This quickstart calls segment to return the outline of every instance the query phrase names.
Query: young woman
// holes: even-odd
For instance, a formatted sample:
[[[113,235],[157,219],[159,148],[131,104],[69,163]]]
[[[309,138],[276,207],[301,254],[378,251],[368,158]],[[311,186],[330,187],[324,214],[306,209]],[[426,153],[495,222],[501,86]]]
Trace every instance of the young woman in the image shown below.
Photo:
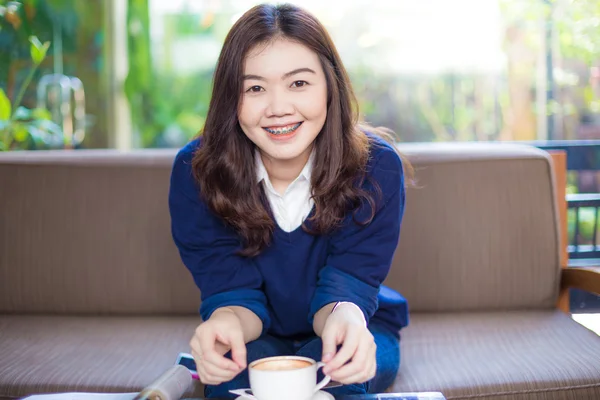
[[[249,10],[234,24],[225,41],[214,73],[214,87],[203,134],[180,150],[173,165],[169,200],[174,240],[201,293],[201,323],[189,342],[207,398],[230,397],[229,389],[249,388],[247,365],[255,359],[279,355],[300,355],[327,362],[324,372],[343,385],[328,390],[335,395],[384,391],[392,384],[400,364],[399,331],[409,321],[404,297],[381,284],[388,272],[398,242],[405,197],[403,161],[381,131],[358,124],[356,103],[347,73],[326,30],[314,16],[292,5],[260,5]]]

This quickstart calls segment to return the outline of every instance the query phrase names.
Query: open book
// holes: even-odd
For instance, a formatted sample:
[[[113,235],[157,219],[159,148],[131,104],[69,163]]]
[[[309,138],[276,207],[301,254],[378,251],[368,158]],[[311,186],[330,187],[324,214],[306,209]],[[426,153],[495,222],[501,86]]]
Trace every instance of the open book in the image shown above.
[[[190,371],[185,367],[181,365],[175,365],[167,370],[167,371],[140,392],[126,393],[86,393],[82,392],[60,393],[30,395],[22,400],[147,400],[178,400],[186,393],[192,382],[192,376]]]

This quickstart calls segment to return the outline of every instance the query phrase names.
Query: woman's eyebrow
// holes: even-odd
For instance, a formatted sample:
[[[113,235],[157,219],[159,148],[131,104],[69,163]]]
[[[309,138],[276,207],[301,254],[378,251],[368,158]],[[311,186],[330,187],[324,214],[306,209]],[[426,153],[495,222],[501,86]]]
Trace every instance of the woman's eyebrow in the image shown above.
[[[308,72],[314,74],[316,74],[317,73],[313,70],[307,67],[303,67],[305,68],[299,68],[291,71],[287,73],[282,76],[282,80],[286,79],[296,74],[304,72]]]
[[[308,72],[311,73],[316,74],[316,72],[308,67],[303,67],[305,68],[299,68],[291,71],[284,74],[281,79],[283,80],[288,78],[296,74],[304,72]],[[244,75],[243,79],[246,80],[257,80],[266,81],[266,78],[265,78],[261,76],[252,74],[247,74],[249,75]]]

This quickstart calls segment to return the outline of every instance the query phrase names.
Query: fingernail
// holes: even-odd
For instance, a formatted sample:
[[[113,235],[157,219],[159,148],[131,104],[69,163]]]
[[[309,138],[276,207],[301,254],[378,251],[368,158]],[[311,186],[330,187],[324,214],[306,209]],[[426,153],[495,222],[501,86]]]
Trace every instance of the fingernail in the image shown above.
[[[332,357],[332,353],[327,353],[323,355],[322,361],[324,362],[328,362]]]

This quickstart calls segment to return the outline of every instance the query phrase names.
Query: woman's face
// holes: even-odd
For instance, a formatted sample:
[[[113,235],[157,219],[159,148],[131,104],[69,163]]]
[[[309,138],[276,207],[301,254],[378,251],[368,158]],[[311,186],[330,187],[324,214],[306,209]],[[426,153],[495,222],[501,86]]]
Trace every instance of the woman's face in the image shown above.
[[[259,148],[263,156],[275,161],[285,161],[308,160],[314,140],[324,125],[327,113],[327,86],[326,79],[317,54],[300,44],[282,38],[266,45],[260,45],[251,50],[245,60],[244,70],[243,91],[239,116],[239,123],[246,136]]]

